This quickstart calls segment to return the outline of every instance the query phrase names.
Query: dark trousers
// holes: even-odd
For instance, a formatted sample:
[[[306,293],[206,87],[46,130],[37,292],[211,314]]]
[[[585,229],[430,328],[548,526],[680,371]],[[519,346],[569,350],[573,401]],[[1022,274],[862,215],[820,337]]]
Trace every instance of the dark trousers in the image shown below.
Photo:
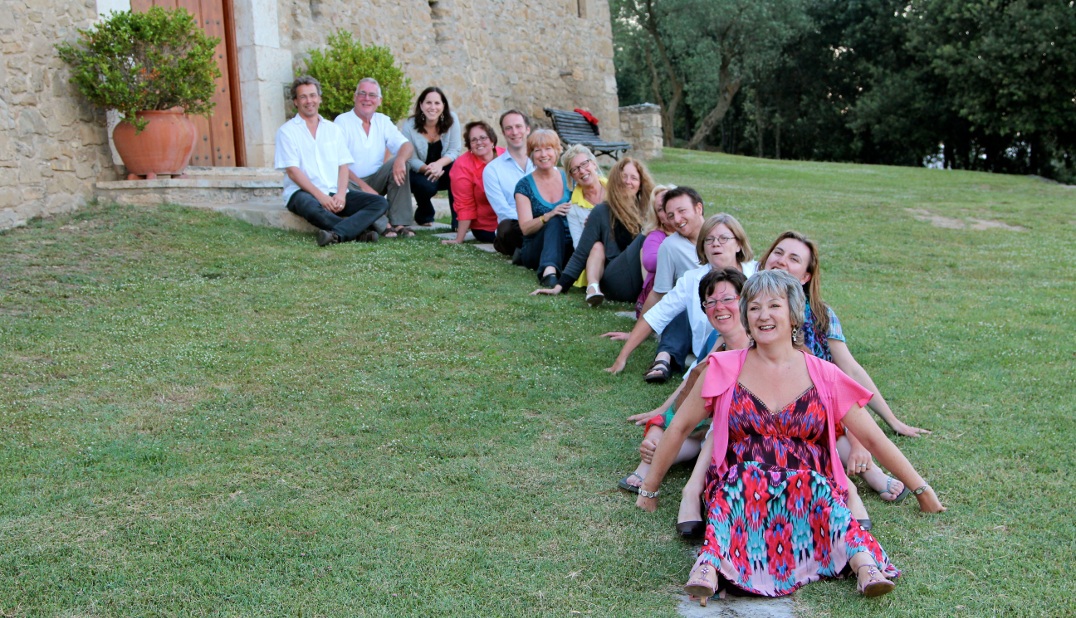
[[[611,260],[607,262],[600,283],[601,290],[608,300],[625,302],[635,302],[640,294],[643,282],[641,262],[641,249],[646,235],[640,234],[629,244],[627,248]]]
[[[473,229],[473,228],[469,230],[472,234],[476,240],[485,243],[491,243],[495,242],[495,233],[490,231]]]
[[[435,210],[432,203],[432,199],[440,190],[449,190],[448,196],[451,214],[451,224],[452,230],[457,230],[457,220],[453,204],[454,200],[451,193],[449,173],[452,163],[444,168],[444,174],[435,182],[430,180],[422,173],[410,171],[410,185],[412,194],[415,198],[416,206],[414,217],[416,223],[420,225],[433,222],[435,218]]]
[[[685,369],[687,356],[692,352],[692,332],[686,311],[682,312],[667,325],[661,334],[657,352],[666,352],[671,356],[674,370],[680,371]]]
[[[506,219],[498,224],[494,241],[494,247],[497,252],[510,257],[514,255],[516,250],[521,248],[523,243],[523,236],[518,221],[514,219]]]
[[[388,202],[384,197],[352,190],[347,192],[344,208],[338,213],[333,213],[323,207],[313,195],[300,189],[292,195],[287,204],[287,209],[320,229],[336,232],[341,241],[353,241],[376,221],[388,211]]]
[[[549,220],[539,231],[529,236],[524,236],[521,253],[521,259],[523,266],[537,270],[539,281],[545,269],[550,266],[554,267],[558,277],[573,251],[571,238],[567,231],[567,222],[565,216],[552,216]]]

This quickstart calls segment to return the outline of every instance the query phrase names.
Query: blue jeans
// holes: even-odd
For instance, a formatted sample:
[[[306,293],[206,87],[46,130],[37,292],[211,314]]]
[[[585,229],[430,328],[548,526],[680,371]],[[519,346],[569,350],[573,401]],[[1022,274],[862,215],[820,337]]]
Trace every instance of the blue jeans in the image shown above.
[[[550,217],[548,222],[538,231],[531,235],[523,237],[521,256],[522,264],[528,268],[536,269],[540,281],[544,272],[548,266],[554,267],[558,277],[573,252],[571,237],[568,231],[566,217],[557,215]]]
[[[686,310],[677,315],[665,328],[661,333],[657,353],[666,352],[671,356],[673,369],[679,371],[686,369],[686,359],[692,351],[692,333]]]
[[[306,220],[317,228],[334,232],[339,236],[341,241],[353,241],[388,211],[388,201],[382,196],[352,190],[347,192],[344,208],[338,213],[333,213],[323,207],[313,195],[300,189],[292,195],[287,204],[287,209]]]

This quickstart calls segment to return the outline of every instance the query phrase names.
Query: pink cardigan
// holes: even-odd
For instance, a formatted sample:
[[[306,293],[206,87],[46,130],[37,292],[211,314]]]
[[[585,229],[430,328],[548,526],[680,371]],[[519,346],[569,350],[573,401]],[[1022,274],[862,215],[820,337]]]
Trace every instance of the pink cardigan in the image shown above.
[[[830,459],[832,471],[829,475],[843,491],[847,488],[847,479],[836,448],[835,426],[854,405],[863,406],[870,400],[873,394],[845,374],[835,365],[804,352],[809,375],[827,412],[827,431],[829,438]],[[701,390],[705,405],[713,414],[714,441],[712,459],[717,463],[719,474],[727,470],[726,455],[728,444],[728,415],[734,389],[746,358],[748,349],[712,353],[708,359],[709,366]]]

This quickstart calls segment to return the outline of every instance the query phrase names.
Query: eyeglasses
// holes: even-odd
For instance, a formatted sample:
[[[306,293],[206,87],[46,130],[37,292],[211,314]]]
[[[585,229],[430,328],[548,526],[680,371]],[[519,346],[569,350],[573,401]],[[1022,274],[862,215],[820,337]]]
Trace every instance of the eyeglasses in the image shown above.
[[[574,175],[578,173],[584,169],[589,167],[593,162],[589,159],[588,159],[576,166],[569,169],[569,174]]]
[[[712,237],[706,237],[704,240],[704,246],[712,246],[716,244],[723,246],[736,237],[724,235],[726,236]]]
[[[373,92],[359,91],[356,93],[356,97],[361,99],[363,98],[376,99],[381,97],[380,92]]]
[[[487,142],[491,141],[490,137],[484,135],[480,135],[482,136],[477,136],[469,138],[469,142],[472,144]]]
[[[731,296],[718,299],[709,299],[701,303],[704,309],[708,310],[720,305],[727,306],[735,303],[739,300],[739,296]]]

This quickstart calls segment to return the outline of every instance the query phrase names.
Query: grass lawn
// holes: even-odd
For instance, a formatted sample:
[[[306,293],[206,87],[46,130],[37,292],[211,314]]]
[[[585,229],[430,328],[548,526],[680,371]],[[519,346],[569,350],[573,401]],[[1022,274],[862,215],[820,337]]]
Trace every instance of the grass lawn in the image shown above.
[[[0,234],[0,616],[267,615],[340,616],[674,615],[694,551],[674,536],[676,497],[687,470],[671,473],[657,514],[640,512],[614,482],[634,467],[640,432],[623,417],[656,406],[673,387],[645,385],[640,376],[654,348],[644,344],[620,377],[604,374],[620,346],[597,337],[601,332],[631,328],[613,303],[591,311],[578,292],[556,298],[528,296],[537,279],[498,256],[440,244],[431,238],[317,248],[311,236],[259,228],[199,210],[100,205]],[[858,597],[850,580],[812,584],[794,596],[802,615],[1059,615],[1076,613],[1074,498],[1076,314],[1076,189],[1029,178],[932,170],[759,160],[671,150],[652,167],[657,180],[700,188],[710,212],[729,211],[743,221],[757,253],[779,232],[793,227],[821,241],[825,295],[840,317],[851,348],[903,420],[935,430],[933,437],[895,440],[950,507],[942,516],[920,516],[912,498],[897,508],[867,496],[877,536],[904,574],[895,593],[871,602]],[[953,229],[978,220],[1023,228]]]

